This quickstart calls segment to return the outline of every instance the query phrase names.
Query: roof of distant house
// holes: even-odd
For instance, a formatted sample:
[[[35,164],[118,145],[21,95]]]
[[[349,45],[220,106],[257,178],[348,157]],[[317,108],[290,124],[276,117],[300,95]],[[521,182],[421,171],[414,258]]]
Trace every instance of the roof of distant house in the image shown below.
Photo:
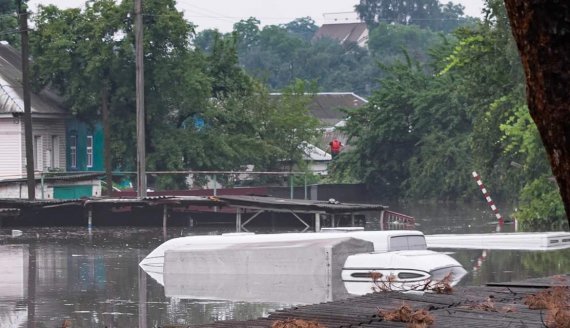
[[[355,23],[347,23],[325,24],[320,27],[314,35],[313,40],[317,40],[324,37],[336,40],[342,43],[352,42],[356,43],[360,43],[366,40],[362,40],[363,37],[367,37],[367,27],[366,23],[360,22]]]
[[[4,42],[0,42],[0,114],[9,114],[16,115],[24,113],[23,87],[22,80],[22,61],[19,52],[14,48]],[[68,112],[60,105],[61,101],[55,93],[49,90],[45,89],[38,94],[34,93],[30,93],[32,114],[36,117],[39,116],[64,115]]]
[[[343,109],[348,110],[360,107],[368,102],[367,100],[351,92],[324,92],[315,94],[309,107],[310,113],[321,122],[321,126],[327,126],[332,127],[341,121],[346,118],[347,114],[342,111]],[[272,93],[271,96],[280,96],[282,93]]]
[[[310,106],[311,113],[322,122],[330,126],[336,125],[341,120],[346,118],[347,114],[342,111],[342,109],[348,110],[360,107],[367,103],[367,100],[353,93],[345,92],[347,93],[336,93],[317,93]]]
[[[308,143],[303,143],[303,145],[302,149],[304,153],[304,160],[321,161],[330,161],[332,158],[332,156],[324,150],[312,144]]]

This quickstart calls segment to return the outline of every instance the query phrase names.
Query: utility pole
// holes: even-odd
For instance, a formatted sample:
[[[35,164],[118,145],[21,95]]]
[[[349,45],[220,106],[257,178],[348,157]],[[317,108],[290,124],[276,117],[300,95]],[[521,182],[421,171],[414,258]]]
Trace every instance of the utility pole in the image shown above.
[[[31,105],[30,91],[29,70],[28,30],[28,20],[27,6],[22,4],[22,0],[18,0],[18,5],[19,19],[21,35],[22,79],[23,89],[24,111],[25,143],[26,163],[28,198],[30,200],[35,200],[35,187],[34,162],[33,141],[32,128]],[[37,149],[38,154],[40,154],[41,150]]]
[[[135,39],[136,61],[136,100],[137,114],[136,118],[137,130],[137,195],[140,199],[146,197],[147,184],[146,177],[146,163],[145,140],[145,121],[144,98],[144,65],[143,42],[142,2],[142,0],[135,0]]]
[[[111,197],[113,190],[112,170],[111,151],[111,131],[109,117],[108,85],[108,81],[106,75],[102,82],[103,86],[101,90],[102,114],[103,121],[104,139],[104,153],[105,179],[107,187],[107,196]]]

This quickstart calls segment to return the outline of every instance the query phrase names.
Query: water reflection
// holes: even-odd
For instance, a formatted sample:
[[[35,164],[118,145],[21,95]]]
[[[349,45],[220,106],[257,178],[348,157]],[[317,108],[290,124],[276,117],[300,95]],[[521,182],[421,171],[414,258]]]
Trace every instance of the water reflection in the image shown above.
[[[60,327],[65,319],[70,319],[74,327],[157,327],[168,323],[197,324],[229,319],[244,320],[263,316],[272,310],[291,305],[287,302],[278,303],[250,301],[222,301],[203,299],[182,299],[177,297],[183,286],[167,290],[139,270],[138,262],[164,241],[162,228],[114,228],[94,228],[90,238],[84,228],[65,228],[23,229],[24,235],[16,238],[0,237],[0,327]],[[570,250],[544,252],[512,251],[446,250],[469,271],[460,284],[465,285],[479,285],[489,282],[508,281],[570,272]],[[420,229],[428,233],[444,233],[493,232],[494,226],[487,224],[493,218],[484,209],[461,213],[461,207],[455,212],[448,209],[442,214],[435,209],[428,210],[424,208],[415,213],[421,224]],[[178,228],[168,229],[168,238],[188,235],[191,231]],[[221,287],[229,290],[233,288],[239,291],[246,287],[237,282]],[[1,234],[8,235],[9,231],[3,230]]]
[[[458,260],[470,273],[463,278],[460,285],[480,285],[491,282],[496,282],[515,281],[535,277],[540,277],[566,273],[570,272],[570,248],[565,250],[547,251],[524,251],[502,250],[458,250],[452,256]]]
[[[162,241],[160,229],[148,229],[140,231],[127,228],[94,229],[92,239],[79,228],[65,229],[41,229],[25,230],[23,238],[15,239],[0,239],[0,264],[3,268],[0,274],[0,327],[60,327],[65,319],[70,320],[75,327],[154,327],[170,323],[205,323],[222,318],[243,320],[262,316],[269,311],[284,306],[280,304],[251,304],[243,302],[216,302],[181,300],[165,296],[163,287],[152,281],[138,266],[139,261]],[[179,235],[180,229],[168,233]],[[8,244],[20,241],[21,244]]]

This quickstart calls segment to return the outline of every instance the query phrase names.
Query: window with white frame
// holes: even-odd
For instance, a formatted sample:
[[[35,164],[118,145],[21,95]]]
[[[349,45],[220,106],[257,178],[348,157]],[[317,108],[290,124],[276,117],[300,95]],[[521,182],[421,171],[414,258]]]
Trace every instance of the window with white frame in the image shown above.
[[[38,171],[42,171],[43,169],[43,150],[42,137],[40,136],[34,136],[34,143],[33,147],[34,153],[34,170]]]
[[[59,136],[55,135],[52,135],[51,140],[51,144],[52,146],[51,151],[50,166],[52,169],[59,168],[60,164],[59,155],[60,157],[60,141]]]
[[[70,138],[70,154],[71,168],[77,168],[77,136],[73,135],[71,135]]]
[[[93,166],[93,136],[87,136],[86,152],[87,154],[87,166],[88,168],[92,168]]]

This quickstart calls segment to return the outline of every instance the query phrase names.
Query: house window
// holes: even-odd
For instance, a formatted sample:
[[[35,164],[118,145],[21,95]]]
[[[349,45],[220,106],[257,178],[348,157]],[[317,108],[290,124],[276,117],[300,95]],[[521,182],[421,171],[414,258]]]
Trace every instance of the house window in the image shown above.
[[[42,137],[40,136],[34,136],[34,148],[33,146],[34,154],[34,170],[38,171],[42,171],[43,167],[43,152]]]
[[[87,136],[87,144],[86,148],[87,158],[87,166],[88,168],[92,168],[93,166],[93,136]]]
[[[50,164],[50,168],[59,168],[60,164],[59,160],[60,152],[60,141],[59,136],[55,135],[52,135],[51,140],[52,147],[51,151]]]
[[[77,138],[75,135],[71,135],[73,136],[70,136],[70,152],[71,168],[77,168]]]

